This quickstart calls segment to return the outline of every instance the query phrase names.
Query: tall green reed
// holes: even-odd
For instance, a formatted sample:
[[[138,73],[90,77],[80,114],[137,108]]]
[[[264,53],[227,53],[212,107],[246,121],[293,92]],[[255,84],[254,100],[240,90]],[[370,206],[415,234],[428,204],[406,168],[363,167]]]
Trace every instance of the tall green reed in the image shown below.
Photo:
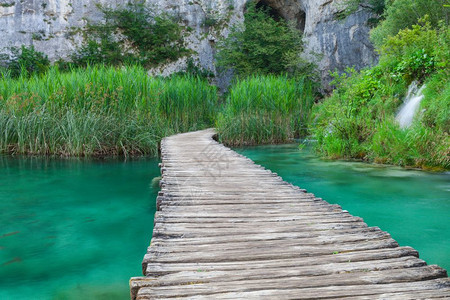
[[[289,141],[306,133],[307,122],[311,108],[314,102],[314,83],[306,78],[288,78],[284,76],[253,76],[237,81],[230,91],[226,101],[226,105],[223,111],[218,117],[217,126],[222,140],[229,145],[244,145],[268,143],[280,143]]]
[[[216,89],[200,78],[183,76],[166,79],[149,77],[143,67],[129,66],[118,69],[102,66],[89,66],[85,69],[76,69],[66,73],[60,72],[57,67],[51,68],[44,76],[21,77],[14,79],[5,76],[0,82],[0,152],[38,154],[54,154],[71,156],[121,154],[119,155],[142,154],[157,155],[158,143],[162,137],[173,133],[204,128],[213,125],[217,102]]]

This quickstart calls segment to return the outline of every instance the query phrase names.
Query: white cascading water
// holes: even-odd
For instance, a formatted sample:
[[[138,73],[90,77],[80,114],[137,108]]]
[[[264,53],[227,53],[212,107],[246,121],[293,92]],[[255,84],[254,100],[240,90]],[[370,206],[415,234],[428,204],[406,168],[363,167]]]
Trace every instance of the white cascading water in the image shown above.
[[[421,100],[425,97],[422,93],[425,87],[425,84],[419,89],[415,81],[411,83],[408,89],[408,92],[403,104],[400,109],[396,116],[396,120],[397,120],[401,128],[405,128],[409,127],[412,123],[415,115],[419,108]]]

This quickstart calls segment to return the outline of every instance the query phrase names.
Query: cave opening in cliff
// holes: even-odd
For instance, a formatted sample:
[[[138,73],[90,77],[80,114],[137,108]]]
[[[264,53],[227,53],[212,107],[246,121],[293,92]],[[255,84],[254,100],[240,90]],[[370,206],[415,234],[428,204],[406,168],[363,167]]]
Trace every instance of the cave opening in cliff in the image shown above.
[[[267,3],[267,2],[263,0],[258,2],[257,1],[256,7],[258,10],[262,10],[266,11],[269,15],[271,17],[275,20],[278,21],[284,19],[278,11]]]
[[[294,22],[298,30],[300,30],[303,34],[305,27],[306,13],[302,9],[298,0],[287,0],[283,1],[273,0],[259,0],[256,4],[256,9],[265,9],[268,13],[274,20],[279,21],[283,19],[289,22]]]

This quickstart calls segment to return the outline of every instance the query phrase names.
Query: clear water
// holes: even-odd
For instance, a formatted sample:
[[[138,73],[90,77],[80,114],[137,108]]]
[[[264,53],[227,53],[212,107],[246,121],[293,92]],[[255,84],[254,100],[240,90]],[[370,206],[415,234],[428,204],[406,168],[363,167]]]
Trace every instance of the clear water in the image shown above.
[[[297,145],[283,145],[279,146],[262,146],[236,150],[251,159],[277,173],[287,181],[304,188],[331,203],[340,205],[354,215],[362,217],[369,226],[377,226],[388,232],[403,246],[411,246],[418,250],[421,258],[426,260],[428,264],[438,264],[450,272],[450,173],[439,174],[398,168],[372,165],[356,162],[330,161],[322,160],[316,157],[308,147],[299,151]]]
[[[152,186],[152,178],[160,175],[156,160],[135,160],[126,162],[115,160],[100,161],[84,160],[49,160],[33,158],[9,158],[0,156],[0,300],[41,299],[129,299],[128,278],[142,274],[140,263],[151,238],[157,189]]]

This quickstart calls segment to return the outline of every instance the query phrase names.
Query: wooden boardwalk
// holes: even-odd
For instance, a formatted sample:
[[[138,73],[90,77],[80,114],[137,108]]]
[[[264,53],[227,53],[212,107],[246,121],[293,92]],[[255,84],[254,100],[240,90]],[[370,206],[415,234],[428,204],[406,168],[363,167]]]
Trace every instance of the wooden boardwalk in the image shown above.
[[[158,210],[156,214],[152,241],[142,263],[144,276],[130,279],[131,299],[154,299],[171,298],[194,299],[425,299],[450,298],[450,282],[445,270],[435,265],[428,265],[418,257],[417,251],[409,247],[401,247],[385,232],[376,227],[368,227],[361,218],[354,217],[337,205],[331,205],[319,198],[284,181],[276,174],[256,164],[213,140],[214,130],[205,130],[165,138],[161,144],[162,160],[162,189],[157,199]]]

